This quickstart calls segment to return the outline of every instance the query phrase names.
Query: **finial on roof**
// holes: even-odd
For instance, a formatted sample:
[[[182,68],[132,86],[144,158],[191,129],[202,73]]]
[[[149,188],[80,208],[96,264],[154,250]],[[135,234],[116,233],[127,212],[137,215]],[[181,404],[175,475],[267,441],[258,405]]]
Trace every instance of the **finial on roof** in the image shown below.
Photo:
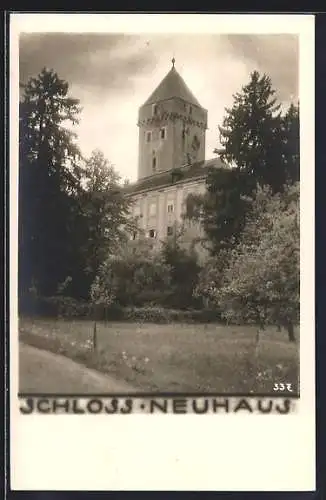
[[[173,55],[172,62],[172,66],[174,69],[175,63],[175,59]]]

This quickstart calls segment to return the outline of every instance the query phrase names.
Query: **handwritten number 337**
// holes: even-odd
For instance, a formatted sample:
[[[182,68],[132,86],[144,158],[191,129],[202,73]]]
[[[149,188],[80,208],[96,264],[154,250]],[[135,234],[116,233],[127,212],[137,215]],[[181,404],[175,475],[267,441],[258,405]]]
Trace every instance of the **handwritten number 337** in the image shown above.
[[[273,391],[278,391],[282,392],[283,391],[287,391],[292,392],[292,384],[290,383],[285,383],[287,384],[281,383],[274,383]]]

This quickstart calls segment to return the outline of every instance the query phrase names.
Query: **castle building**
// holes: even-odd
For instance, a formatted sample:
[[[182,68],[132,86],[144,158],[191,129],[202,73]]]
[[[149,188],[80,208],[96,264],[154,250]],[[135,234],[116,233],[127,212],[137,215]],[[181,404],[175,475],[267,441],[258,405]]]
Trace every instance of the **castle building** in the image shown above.
[[[138,119],[139,135],[138,181],[126,187],[126,195],[132,199],[132,215],[138,219],[139,232],[132,235],[133,241],[145,237],[153,247],[166,239],[175,237],[177,231],[182,227],[182,241],[189,245],[202,234],[199,225],[183,221],[182,215],[185,209],[185,203],[189,194],[202,194],[205,190],[205,184],[208,172],[212,168],[223,168],[223,163],[217,158],[205,162],[205,138],[207,126],[207,110],[202,107],[175,68],[175,60],[172,58],[172,67],[155,90],[139,109]]]

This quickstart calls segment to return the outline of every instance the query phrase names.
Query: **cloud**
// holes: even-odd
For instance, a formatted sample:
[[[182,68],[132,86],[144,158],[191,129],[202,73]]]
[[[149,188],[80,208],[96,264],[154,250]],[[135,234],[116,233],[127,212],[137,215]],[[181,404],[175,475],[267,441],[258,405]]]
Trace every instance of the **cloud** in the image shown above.
[[[20,41],[20,79],[24,81],[40,72],[43,66],[54,69],[60,77],[66,79],[71,84],[91,90],[96,100],[96,92],[104,89],[115,90],[124,90],[130,87],[130,78],[150,65],[154,65],[155,61],[150,52],[144,51],[136,36],[126,35],[80,34],[70,34],[53,33],[49,34],[22,34]]]
[[[271,77],[273,86],[277,91],[278,98],[282,101],[288,101],[292,95],[294,100],[298,98],[298,72],[299,42],[298,37],[294,35],[276,35],[258,35],[254,36],[246,35],[228,35],[228,39],[230,50],[234,57],[242,58],[248,66],[266,74]]]
[[[224,36],[212,34],[196,35],[157,35],[151,34],[131,35],[50,33],[52,34],[22,34],[20,41],[20,80],[24,82],[30,77],[39,73],[44,66],[54,69],[60,77],[68,81],[72,95],[80,99],[83,109],[78,129],[79,143],[83,153],[87,155],[95,148],[99,148],[116,167],[121,176],[134,180],[137,175],[138,141],[137,116],[140,107],[170,69],[172,56],[176,57],[176,68],[199,101],[208,111],[208,130],[206,136],[206,158],[211,157],[218,142],[218,126],[222,121],[226,107],[232,105],[232,95],[249,81],[250,72],[256,69],[261,73],[266,73],[270,76],[278,98],[285,103],[298,98],[298,42],[295,37],[287,35],[236,35]]]

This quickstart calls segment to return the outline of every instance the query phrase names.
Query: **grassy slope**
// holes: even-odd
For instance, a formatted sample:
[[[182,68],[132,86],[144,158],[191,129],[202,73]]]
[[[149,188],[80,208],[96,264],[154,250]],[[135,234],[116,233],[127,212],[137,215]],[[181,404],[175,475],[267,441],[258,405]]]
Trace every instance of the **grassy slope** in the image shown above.
[[[55,352],[61,353],[86,365],[111,374],[117,378],[128,382],[143,391],[190,392],[204,391],[219,392],[254,392],[273,393],[274,382],[292,383],[293,388],[298,389],[299,357],[299,349],[298,344],[289,343],[285,332],[277,332],[273,329],[263,332],[258,351],[254,351],[256,328],[213,325],[191,325],[173,324],[167,325],[120,323],[98,324],[98,346],[97,353],[92,352],[91,343],[93,323],[88,321],[38,320],[22,319],[20,323],[20,338],[25,342]]]

